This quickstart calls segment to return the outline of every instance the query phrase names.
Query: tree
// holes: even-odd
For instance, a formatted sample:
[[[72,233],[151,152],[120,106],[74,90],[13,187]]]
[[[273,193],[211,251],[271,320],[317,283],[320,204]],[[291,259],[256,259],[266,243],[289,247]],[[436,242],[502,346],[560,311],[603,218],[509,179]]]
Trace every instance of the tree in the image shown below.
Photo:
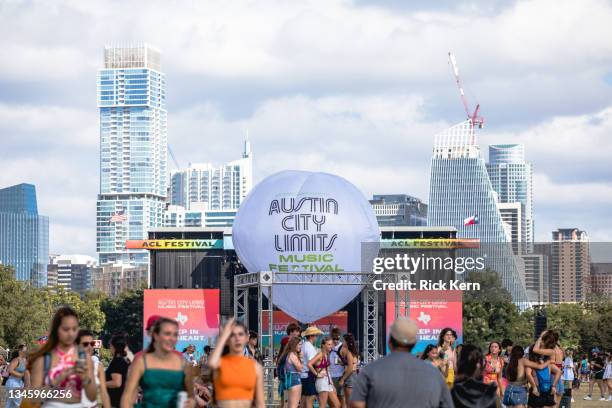
[[[102,310],[106,316],[106,320],[103,331],[103,339],[107,345],[112,334],[122,333],[127,334],[129,346],[131,350],[142,350],[143,340],[143,313],[144,291],[141,289],[133,291],[126,291],[116,298],[112,299],[109,298],[102,300],[101,305]]]
[[[44,300],[38,289],[32,287],[26,282],[17,281],[14,276],[14,270],[11,266],[0,265],[0,344],[4,347],[13,348],[20,344],[31,346],[35,345],[38,338],[46,334],[50,320],[49,313],[45,307]]]
[[[515,344],[527,345],[533,341],[533,327],[528,314],[521,314],[518,309],[512,302],[511,294],[502,286],[498,273],[489,270],[481,272],[471,272],[468,281],[480,284],[482,290],[464,292],[463,320],[464,342],[481,346],[485,351],[491,341],[501,341],[506,338],[512,339]]]

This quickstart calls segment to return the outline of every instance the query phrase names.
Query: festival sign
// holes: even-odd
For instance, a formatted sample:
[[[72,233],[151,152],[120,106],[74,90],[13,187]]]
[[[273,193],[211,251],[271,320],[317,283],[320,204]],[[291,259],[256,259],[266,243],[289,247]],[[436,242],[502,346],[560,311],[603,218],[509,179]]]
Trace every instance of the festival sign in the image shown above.
[[[148,317],[156,315],[166,317],[176,320],[179,324],[179,335],[177,349],[182,350],[191,344],[195,345],[197,352],[201,353],[204,346],[214,344],[214,340],[219,333],[220,322],[219,309],[219,289],[150,289],[144,291],[144,304],[143,321],[147,323]],[[150,340],[143,326],[143,343],[146,348]]]
[[[385,239],[381,240],[381,248],[415,249],[450,249],[473,248],[480,248],[480,239],[464,238],[462,239]]]
[[[410,310],[408,316],[417,323],[419,330],[417,336],[417,343],[413,350],[415,354],[423,351],[428,344],[437,344],[439,335],[442,329],[447,328],[451,328],[457,332],[458,338],[455,345],[462,343],[462,291],[408,291]],[[389,329],[395,318],[395,307],[396,309],[395,291],[386,290],[386,331],[388,340]],[[405,302],[401,302],[399,305],[401,311],[405,309]]]
[[[241,205],[233,225],[233,244],[240,259],[249,272],[270,271],[276,272],[276,280],[272,290],[273,304],[300,322],[313,322],[340,309],[360,293],[362,285],[319,285],[310,283],[309,279],[316,283],[316,273],[345,272],[362,272],[362,243],[379,242],[379,228],[371,205],[359,190],[345,179],[330,174],[301,171],[284,171],[266,178],[253,189]],[[306,284],[295,285],[283,284],[283,279],[289,279],[290,274],[301,274]],[[377,254],[377,249],[364,257],[363,264],[371,268],[372,260]],[[345,275],[338,275],[337,282],[349,279]]]
[[[166,250],[202,249],[223,249],[223,239],[191,239],[187,240],[181,239],[173,239],[169,240],[157,239],[159,240],[153,239],[149,240],[126,240],[126,249],[143,249]]]

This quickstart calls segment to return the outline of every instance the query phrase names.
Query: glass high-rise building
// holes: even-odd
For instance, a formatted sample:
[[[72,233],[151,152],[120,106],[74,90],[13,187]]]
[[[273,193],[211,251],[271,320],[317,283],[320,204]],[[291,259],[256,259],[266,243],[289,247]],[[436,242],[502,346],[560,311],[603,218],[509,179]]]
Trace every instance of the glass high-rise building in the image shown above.
[[[14,267],[16,279],[30,282],[33,286],[42,287],[47,286],[47,263],[49,255],[49,221],[47,216],[43,216],[38,214],[35,186],[30,184],[21,184],[0,189],[0,263]]]
[[[427,218],[429,226],[452,226],[457,228],[457,238],[480,238],[481,247],[473,256],[485,256],[486,267],[497,272],[500,276],[503,285],[511,294],[515,303],[525,308],[528,304],[523,275],[520,272],[509,241],[497,203],[497,198],[490,182],[484,160],[481,156],[472,121],[469,119],[450,128],[436,136],[431,163],[430,188]],[[465,220],[472,217],[477,217],[477,223],[465,226]]]
[[[489,162],[487,165],[488,174],[493,188],[498,194],[498,199],[500,203],[520,203],[522,207],[523,219],[521,222],[521,234],[518,238],[520,243],[533,244],[534,227],[532,201],[533,201],[532,184],[532,165],[525,162],[524,146],[521,144],[498,144],[489,146]]]
[[[97,202],[97,249],[100,264],[112,263],[120,261],[138,264],[148,264],[148,254],[146,250],[125,250],[126,239],[146,239],[148,229],[163,226],[163,214],[167,192],[167,123],[165,74],[161,72],[160,53],[149,45],[131,47],[104,47],[104,68],[98,69],[97,82],[97,103],[99,110],[100,142],[100,191]]]
[[[237,210],[252,188],[253,184],[253,155],[249,141],[245,140],[242,158],[233,161],[221,166],[215,167],[211,163],[191,164],[189,168],[171,172],[170,199],[170,204],[183,207],[188,210],[202,209],[211,210]]]

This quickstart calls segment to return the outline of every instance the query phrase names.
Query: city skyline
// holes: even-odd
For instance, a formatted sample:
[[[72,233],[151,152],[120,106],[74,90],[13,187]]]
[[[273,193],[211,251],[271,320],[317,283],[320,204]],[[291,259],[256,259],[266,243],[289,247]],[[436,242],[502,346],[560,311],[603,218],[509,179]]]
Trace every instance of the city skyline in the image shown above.
[[[348,178],[366,194],[406,194],[427,198],[429,165],[433,136],[464,118],[445,52],[455,50],[470,102],[480,102],[488,125],[479,133],[480,145],[522,143],[533,169],[535,240],[550,240],[550,231],[572,225],[588,231],[592,241],[612,240],[612,230],[606,219],[612,200],[612,175],[606,157],[612,149],[612,82],[610,45],[605,42],[611,31],[606,22],[612,17],[612,6],[604,2],[526,2],[480,7],[465,3],[417,9],[390,1],[377,5],[361,2],[314,2],[304,6],[261,3],[257,9],[238,4],[217,7],[207,4],[151,8],[141,22],[125,20],[140,6],[136,3],[109,6],[94,2],[86,7],[69,3],[27,5],[17,2],[0,7],[0,33],[12,43],[3,49],[0,85],[0,135],[4,141],[0,187],[27,182],[37,186],[40,211],[50,217],[51,252],[95,254],[95,206],[98,142],[94,79],[102,60],[101,49],[105,44],[146,42],[159,47],[164,56],[168,95],[168,140],[180,162],[229,162],[249,129],[258,159],[254,171],[254,183],[277,171],[293,168],[326,171]],[[53,30],[23,30],[43,23]],[[84,34],[74,39],[75,29]]]

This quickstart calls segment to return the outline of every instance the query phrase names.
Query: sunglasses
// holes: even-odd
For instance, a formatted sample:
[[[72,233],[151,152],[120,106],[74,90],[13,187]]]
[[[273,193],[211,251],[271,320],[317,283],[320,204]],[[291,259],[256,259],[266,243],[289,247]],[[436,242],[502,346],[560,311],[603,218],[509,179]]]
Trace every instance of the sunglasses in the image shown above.
[[[90,347],[95,347],[96,343],[97,342],[93,341],[91,342],[82,342],[81,345],[83,347],[92,346]]]
[[[332,340],[337,341],[341,340],[340,339],[339,337],[335,337],[333,338],[332,339]]]

